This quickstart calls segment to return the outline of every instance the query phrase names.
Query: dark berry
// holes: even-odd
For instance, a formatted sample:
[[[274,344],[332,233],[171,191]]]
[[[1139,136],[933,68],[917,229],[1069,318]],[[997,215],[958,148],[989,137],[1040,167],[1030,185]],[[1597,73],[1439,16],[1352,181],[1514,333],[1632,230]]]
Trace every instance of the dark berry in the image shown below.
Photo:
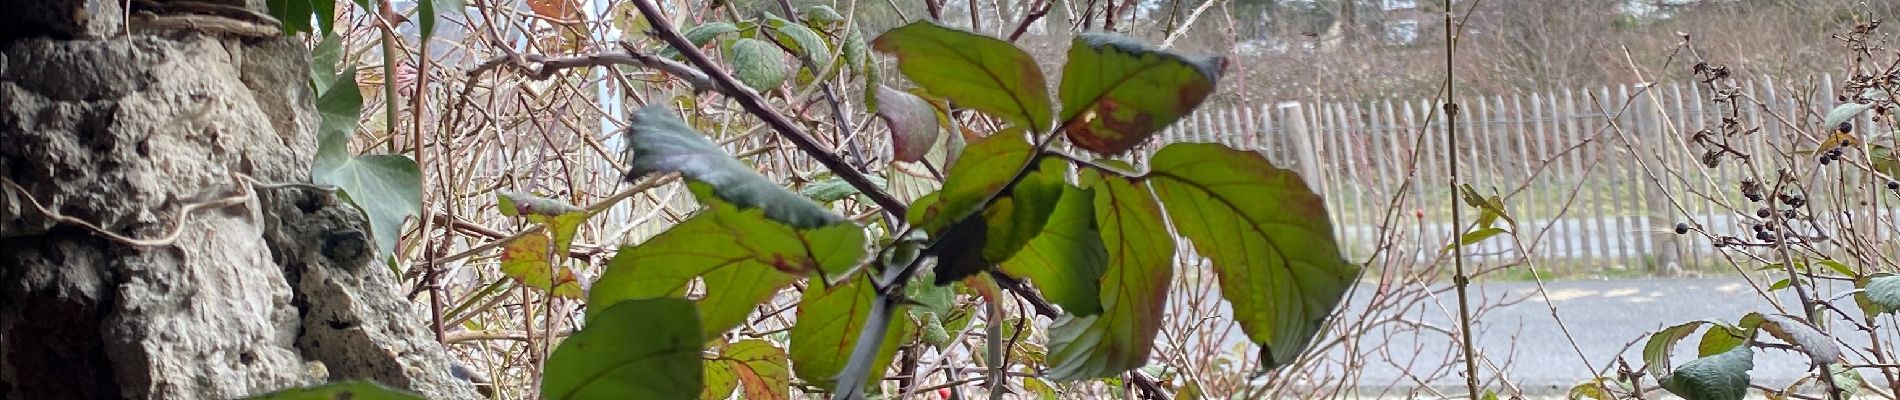
[[[1686,223],[1679,223],[1675,225],[1675,232],[1678,234],[1686,234],[1690,230],[1690,226]]]
[[[1832,160],[1833,159],[1829,157],[1824,155],[1818,159],[1818,162],[1822,165],[1828,165]]]
[[[1798,216],[1796,210],[1789,209],[1791,210],[1783,210],[1783,218],[1788,219],[1794,219]]]
[[[1841,133],[1851,133],[1853,129],[1853,123],[1845,121],[1840,123],[1837,127],[1837,131]]]
[[[1757,233],[1756,237],[1758,240],[1769,241],[1773,241],[1773,234],[1765,231]]]
[[[1889,190],[1900,190],[1900,181],[1889,180],[1886,185]]]
[[[1772,215],[1770,209],[1765,207],[1758,209],[1756,215],[1760,218],[1768,218]]]
[[[1761,232],[1765,230],[1765,225],[1761,224],[1754,224],[1752,228],[1753,228],[1753,230],[1757,232]]]
[[[1720,240],[1713,242],[1713,247],[1718,248],[1724,248],[1727,244],[1727,238],[1725,237]]]
[[[1749,194],[1744,196],[1750,201],[1753,202],[1761,202],[1763,199],[1761,195],[1755,194]]]

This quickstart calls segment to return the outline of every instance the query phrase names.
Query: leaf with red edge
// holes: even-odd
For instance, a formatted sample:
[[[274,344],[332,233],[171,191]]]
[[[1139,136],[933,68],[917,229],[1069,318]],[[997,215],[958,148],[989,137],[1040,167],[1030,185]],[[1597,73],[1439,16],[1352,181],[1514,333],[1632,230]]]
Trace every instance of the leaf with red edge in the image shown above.
[[[549,262],[551,248],[547,232],[534,232],[515,239],[507,243],[503,249],[500,268],[503,273],[524,285],[562,298],[579,299],[583,296],[582,289],[573,271],[567,267],[554,268]]]
[[[1147,187],[1122,177],[1100,176],[1086,169],[1082,181],[1093,182],[1095,218],[1108,253],[1108,265],[1101,277],[1099,293],[1103,313],[1089,316],[1063,315],[1050,330],[1047,377],[1058,380],[1074,380],[1110,377],[1146,364],[1159,329],[1172,275],[1175,241],[1165,225],[1160,207]]]
[[[876,89],[877,104],[876,115],[886,122],[891,131],[894,161],[917,162],[922,160],[936,142],[941,130],[936,109],[927,101],[917,96],[879,84]]]
[[[1126,152],[1192,111],[1214,91],[1223,61],[1217,57],[1191,58],[1153,48],[1122,35],[1110,33],[1088,33],[1073,38],[1059,91],[1062,104],[1061,127],[1076,145],[1103,155],[1118,155]]]
[[[784,350],[764,340],[751,339],[737,342],[725,347],[721,353],[713,362],[730,364],[744,390],[743,398],[749,400],[778,400],[789,399],[792,382],[789,367],[789,357]]]
[[[899,69],[914,82],[934,94],[947,98],[959,106],[972,108],[1009,121],[1017,127],[1040,133],[1049,131],[1052,108],[1043,73],[1033,57],[1006,41],[985,35],[943,26],[929,21],[920,21],[887,31],[873,41],[874,50],[897,56]]]

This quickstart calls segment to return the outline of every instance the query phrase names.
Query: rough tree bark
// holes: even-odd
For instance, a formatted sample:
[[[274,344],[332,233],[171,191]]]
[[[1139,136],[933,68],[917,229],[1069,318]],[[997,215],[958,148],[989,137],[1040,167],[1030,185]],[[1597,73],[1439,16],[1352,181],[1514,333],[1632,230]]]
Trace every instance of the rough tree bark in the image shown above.
[[[178,0],[0,0],[0,399],[225,399],[332,380],[366,378],[443,399],[478,397],[470,384],[449,373],[454,359],[430,336],[421,311],[401,297],[390,272],[370,259],[374,249],[360,212],[315,189],[253,187],[243,182],[308,182],[317,126],[305,49],[280,35],[258,34],[206,2],[263,14],[263,0],[208,0],[190,5]],[[116,239],[72,221],[91,223],[112,234],[153,244]],[[230,197],[242,200],[227,205],[187,206]]]

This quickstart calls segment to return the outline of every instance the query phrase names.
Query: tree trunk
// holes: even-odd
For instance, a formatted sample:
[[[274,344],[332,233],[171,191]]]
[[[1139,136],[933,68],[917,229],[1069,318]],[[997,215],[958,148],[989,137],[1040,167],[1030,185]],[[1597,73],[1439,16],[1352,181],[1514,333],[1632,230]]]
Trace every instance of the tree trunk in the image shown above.
[[[455,361],[429,334],[423,313],[401,296],[395,278],[375,260],[361,213],[319,189],[248,186],[246,178],[267,183],[309,181],[317,121],[305,49],[274,32],[261,34],[226,13],[185,15],[177,10],[205,9],[178,1],[133,0],[129,14],[120,0],[0,0],[0,115],[0,399],[227,399],[331,380],[367,378],[441,399],[478,397],[469,383],[450,374]],[[263,14],[262,0],[230,4]]]

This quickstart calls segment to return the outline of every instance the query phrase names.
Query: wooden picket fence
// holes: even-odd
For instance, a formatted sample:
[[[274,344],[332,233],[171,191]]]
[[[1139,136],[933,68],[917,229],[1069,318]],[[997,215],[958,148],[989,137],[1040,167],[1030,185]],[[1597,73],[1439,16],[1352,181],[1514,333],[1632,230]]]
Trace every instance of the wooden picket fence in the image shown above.
[[[1504,235],[1465,247],[1472,260],[1504,262],[1526,253],[1570,267],[1703,268],[1718,266],[1710,240],[1672,232],[1677,222],[1700,221],[1709,231],[1742,236],[1753,221],[1755,204],[1742,200],[1738,183],[1751,172],[1732,159],[1710,169],[1697,160],[1704,149],[1690,140],[1701,129],[1718,130],[1726,105],[1710,101],[1706,86],[1666,83],[1652,86],[1628,85],[1457,99],[1460,141],[1451,153],[1458,158],[1460,180],[1487,195],[1502,194],[1526,250]],[[1313,101],[1204,108],[1168,129],[1147,151],[1171,142],[1217,142],[1261,152],[1276,165],[1296,172],[1325,197],[1336,231],[1354,262],[1372,255],[1381,238],[1400,238],[1382,255],[1433,259],[1462,231],[1451,227],[1452,198],[1443,107],[1429,99],[1383,99],[1339,102]],[[1797,132],[1822,132],[1822,116],[1837,103],[1832,76],[1792,81],[1761,78],[1736,82],[1744,97],[1740,123],[1762,130],[1739,139],[1756,160],[1755,172],[1770,177],[1778,166],[1795,163],[1813,168],[1813,157],[1785,150],[1814,148],[1818,142]],[[1396,210],[1392,206],[1401,189],[1408,196]],[[1715,197],[1747,210],[1725,209]],[[1464,220],[1468,225],[1477,212],[1467,207]],[[1864,114],[1856,126],[1874,126]]]

